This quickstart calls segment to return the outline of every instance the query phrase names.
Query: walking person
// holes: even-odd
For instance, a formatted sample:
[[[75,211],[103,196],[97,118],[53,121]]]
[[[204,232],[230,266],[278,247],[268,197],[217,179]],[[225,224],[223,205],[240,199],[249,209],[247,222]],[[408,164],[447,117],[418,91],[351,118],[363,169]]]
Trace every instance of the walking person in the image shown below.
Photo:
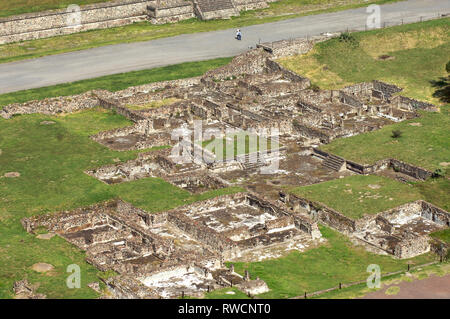
[[[236,33],[236,37],[234,37],[238,40],[241,40],[242,36],[241,30],[239,29],[237,29]]]

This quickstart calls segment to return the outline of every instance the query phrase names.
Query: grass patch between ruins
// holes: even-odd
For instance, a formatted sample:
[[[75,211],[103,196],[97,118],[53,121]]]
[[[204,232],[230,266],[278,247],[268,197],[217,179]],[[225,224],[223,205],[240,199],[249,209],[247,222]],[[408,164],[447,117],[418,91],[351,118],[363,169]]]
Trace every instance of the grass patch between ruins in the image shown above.
[[[399,260],[391,257],[374,254],[366,251],[364,247],[353,245],[346,236],[324,226],[319,226],[323,236],[328,241],[323,245],[301,253],[296,251],[291,253],[286,257],[258,262],[244,263],[234,263],[235,271],[242,274],[247,268],[253,280],[258,276],[267,283],[271,291],[257,296],[264,298],[289,298],[302,295],[306,292],[312,292],[337,286],[339,282],[348,283],[366,279],[370,275],[366,271],[368,264],[379,264],[382,274],[407,269],[407,263],[421,264],[435,260],[435,256],[430,253],[410,259]]]
[[[450,18],[447,18],[368,31],[351,33],[353,41],[342,41],[336,38],[316,44],[313,50],[304,55],[281,58],[279,62],[296,72],[307,77],[322,89],[338,89],[356,83],[375,80],[379,80],[400,86],[403,90],[400,94],[437,104],[438,100],[432,97],[434,90],[430,82],[447,75],[445,68],[450,52]],[[383,55],[389,55],[390,59],[379,59]]]
[[[330,144],[321,146],[323,150],[363,164],[372,164],[376,161],[387,158],[394,158],[433,171],[438,168],[446,169],[450,156],[450,141],[448,137],[448,129],[450,125],[449,106],[441,104],[438,99],[432,96],[435,89],[431,83],[446,75],[445,67],[450,53],[450,18],[442,19],[364,32],[351,33],[355,40],[352,43],[333,39],[317,44],[312,51],[305,55],[284,58],[280,60],[282,64],[298,73],[309,77],[313,83],[324,89],[337,89],[356,83],[375,80],[379,80],[398,85],[404,89],[399,94],[440,105],[440,113],[421,112],[418,118],[387,126],[379,130],[347,138],[334,140]],[[402,131],[401,137],[396,139],[392,138],[392,130]],[[383,60],[378,58],[382,55],[390,55],[393,59]]]
[[[209,70],[217,68],[230,62],[232,58],[217,58],[217,59],[195,62],[187,62],[179,64],[138,71],[129,72],[105,76],[84,80],[40,88],[19,91],[0,95],[0,109],[4,106],[13,103],[21,103],[32,100],[40,100],[46,98],[79,94],[90,90],[101,89],[112,91],[112,92],[122,90],[132,86],[136,86],[156,82],[172,80],[184,78],[188,78],[202,75]]]
[[[217,20],[201,21],[195,18],[172,24],[154,25],[148,22],[142,22],[115,28],[87,31],[74,34],[21,42],[0,45],[0,63],[4,63],[62,53],[121,43],[126,43],[151,40],[185,34],[213,31],[234,28],[240,28],[252,25],[278,21],[308,15],[331,12],[367,6],[372,3],[382,4],[395,2],[400,0],[345,0],[337,2],[332,0],[284,0],[269,4],[269,8],[242,12],[240,16],[224,20]],[[0,16],[42,10],[43,8],[30,6],[24,7],[20,1],[14,6],[15,1],[7,0],[6,6],[0,9]],[[71,3],[81,3],[88,0],[71,1]],[[61,7],[55,5],[54,9]],[[97,3],[102,1],[93,0]]]
[[[158,108],[172,104],[180,100],[176,98],[167,98],[163,99],[154,101],[141,105],[133,105],[129,104],[125,106],[131,110],[144,110],[149,109]]]
[[[363,175],[353,175],[341,179],[337,179],[302,187],[294,188],[291,192],[296,195],[315,201],[320,202],[332,208],[353,219],[358,219],[362,217],[366,214],[375,214],[380,212],[421,198],[420,192],[410,184],[405,184],[389,178],[372,175],[367,176]]]
[[[446,170],[450,157],[450,140],[448,137],[448,132],[450,125],[450,107],[448,105],[442,106],[440,112],[430,112],[420,111],[421,117],[387,126],[376,131],[362,134],[343,139],[336,139],[329,144],[321,146],[323,150],[362,164],[372,164],[378,160],[389,158],[394,158],[433,171],[438,168]],[[396,139],[392,138],[392,131],[397,130],[402,132],[401,137]],[[420,125],[411,125],[411,123],[420,123]]]
[[[117,159],[125,161],[136,157],[137,151],[121,152],[113,151],[91,140],[89,136],[98,132],[133,124],[125,118],[112,112],[99,109],[93,109],[65,116],[47,116],[38,114],[14,117],[8,120],[0,119],[0,234],[0,298],[12,298],[12,283],[27,277],[32,284],[40,284],[37,292],[46,294],[48,298],[93,298],[98,295],[85,285],[90,282],[98,281],[96,268],[87,264],[84,260],[84,253],[59,237],[43,240],[25,232],[19,221],[24,217],[76,208],[119,197],[137,206],[152,212],[156,212],[169,209],[196,201],[238,191],[241,188],[226,188],[195,195],[174,186],[158,178],[148,178],[132,182],[109,186],[84,173],[88,169],[114,163]],[[77,264],[81,267],[82,289],[70,289],[66,288],[67,268],[69,264]],[[45,262],[54,265],[56,270],[46,274],[35,273],[30,267],[36,262]],[[21,176],[14,178],[2,177],[6,172],[19,172]],[[54,121],[53,125],[41,125],[42,121]]]

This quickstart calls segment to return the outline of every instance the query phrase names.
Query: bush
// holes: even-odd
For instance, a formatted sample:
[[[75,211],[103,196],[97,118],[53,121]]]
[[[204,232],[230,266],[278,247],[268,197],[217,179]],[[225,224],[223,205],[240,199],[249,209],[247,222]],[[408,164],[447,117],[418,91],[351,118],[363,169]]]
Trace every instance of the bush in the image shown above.
[[[446,176],[445,175],[445,171],[441,168],[437,168],[433,173],[432,177],[434,178],[438,178]]]
[[[402,135],[402,131],[398,130],[393,130],[392,133],[391,137],[394,138],[400,138]]]
[[[344,32],[340,34],[339,38],[338,38],[340,42],[343,42],[355,45],[358,43],[356,39],[351,33],[347,32]]]

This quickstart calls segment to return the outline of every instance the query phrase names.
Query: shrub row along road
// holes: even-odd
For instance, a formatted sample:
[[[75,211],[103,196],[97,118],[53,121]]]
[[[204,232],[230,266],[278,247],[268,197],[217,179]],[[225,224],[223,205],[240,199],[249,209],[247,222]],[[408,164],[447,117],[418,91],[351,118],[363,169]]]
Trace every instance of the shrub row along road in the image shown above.
[[[233,56],[243,52],[260,41],[268,42],[298,37],[317,35],[327,32],[334,32],[346,30],[364,30],[369,13],[366,12],[366,7],[338,12],[308,16],[271,23],[249,26],[242,29],[243,41],[234,40],[235,29],[183,35],[144,42],[112,45],[86,50],[3,64],[0,65],[0,93],[5,93],[75,81],[89,78],[186,62]],[[450,13],[450,1],[444,0],[409,0],[381,6],[381,26],[385,25],[399,24],[402,19],[404,23],[418,22],[421,17],[425,19],[436,18],[440,14]]]

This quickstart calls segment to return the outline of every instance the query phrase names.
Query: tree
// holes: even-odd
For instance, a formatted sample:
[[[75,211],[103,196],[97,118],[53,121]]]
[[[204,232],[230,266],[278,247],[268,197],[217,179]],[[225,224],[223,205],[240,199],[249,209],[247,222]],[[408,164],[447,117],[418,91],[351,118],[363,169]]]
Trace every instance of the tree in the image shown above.
[[[450,61],[446,64],[445,68],[447,73],[448,73],[446,77],[442,77],[438,79],[440,80],[435,81],[431,81],[432,86],[437,88],[437,89],[433,94],[433,96],[439,98],[442,102],[449,103],[450,103]]]

